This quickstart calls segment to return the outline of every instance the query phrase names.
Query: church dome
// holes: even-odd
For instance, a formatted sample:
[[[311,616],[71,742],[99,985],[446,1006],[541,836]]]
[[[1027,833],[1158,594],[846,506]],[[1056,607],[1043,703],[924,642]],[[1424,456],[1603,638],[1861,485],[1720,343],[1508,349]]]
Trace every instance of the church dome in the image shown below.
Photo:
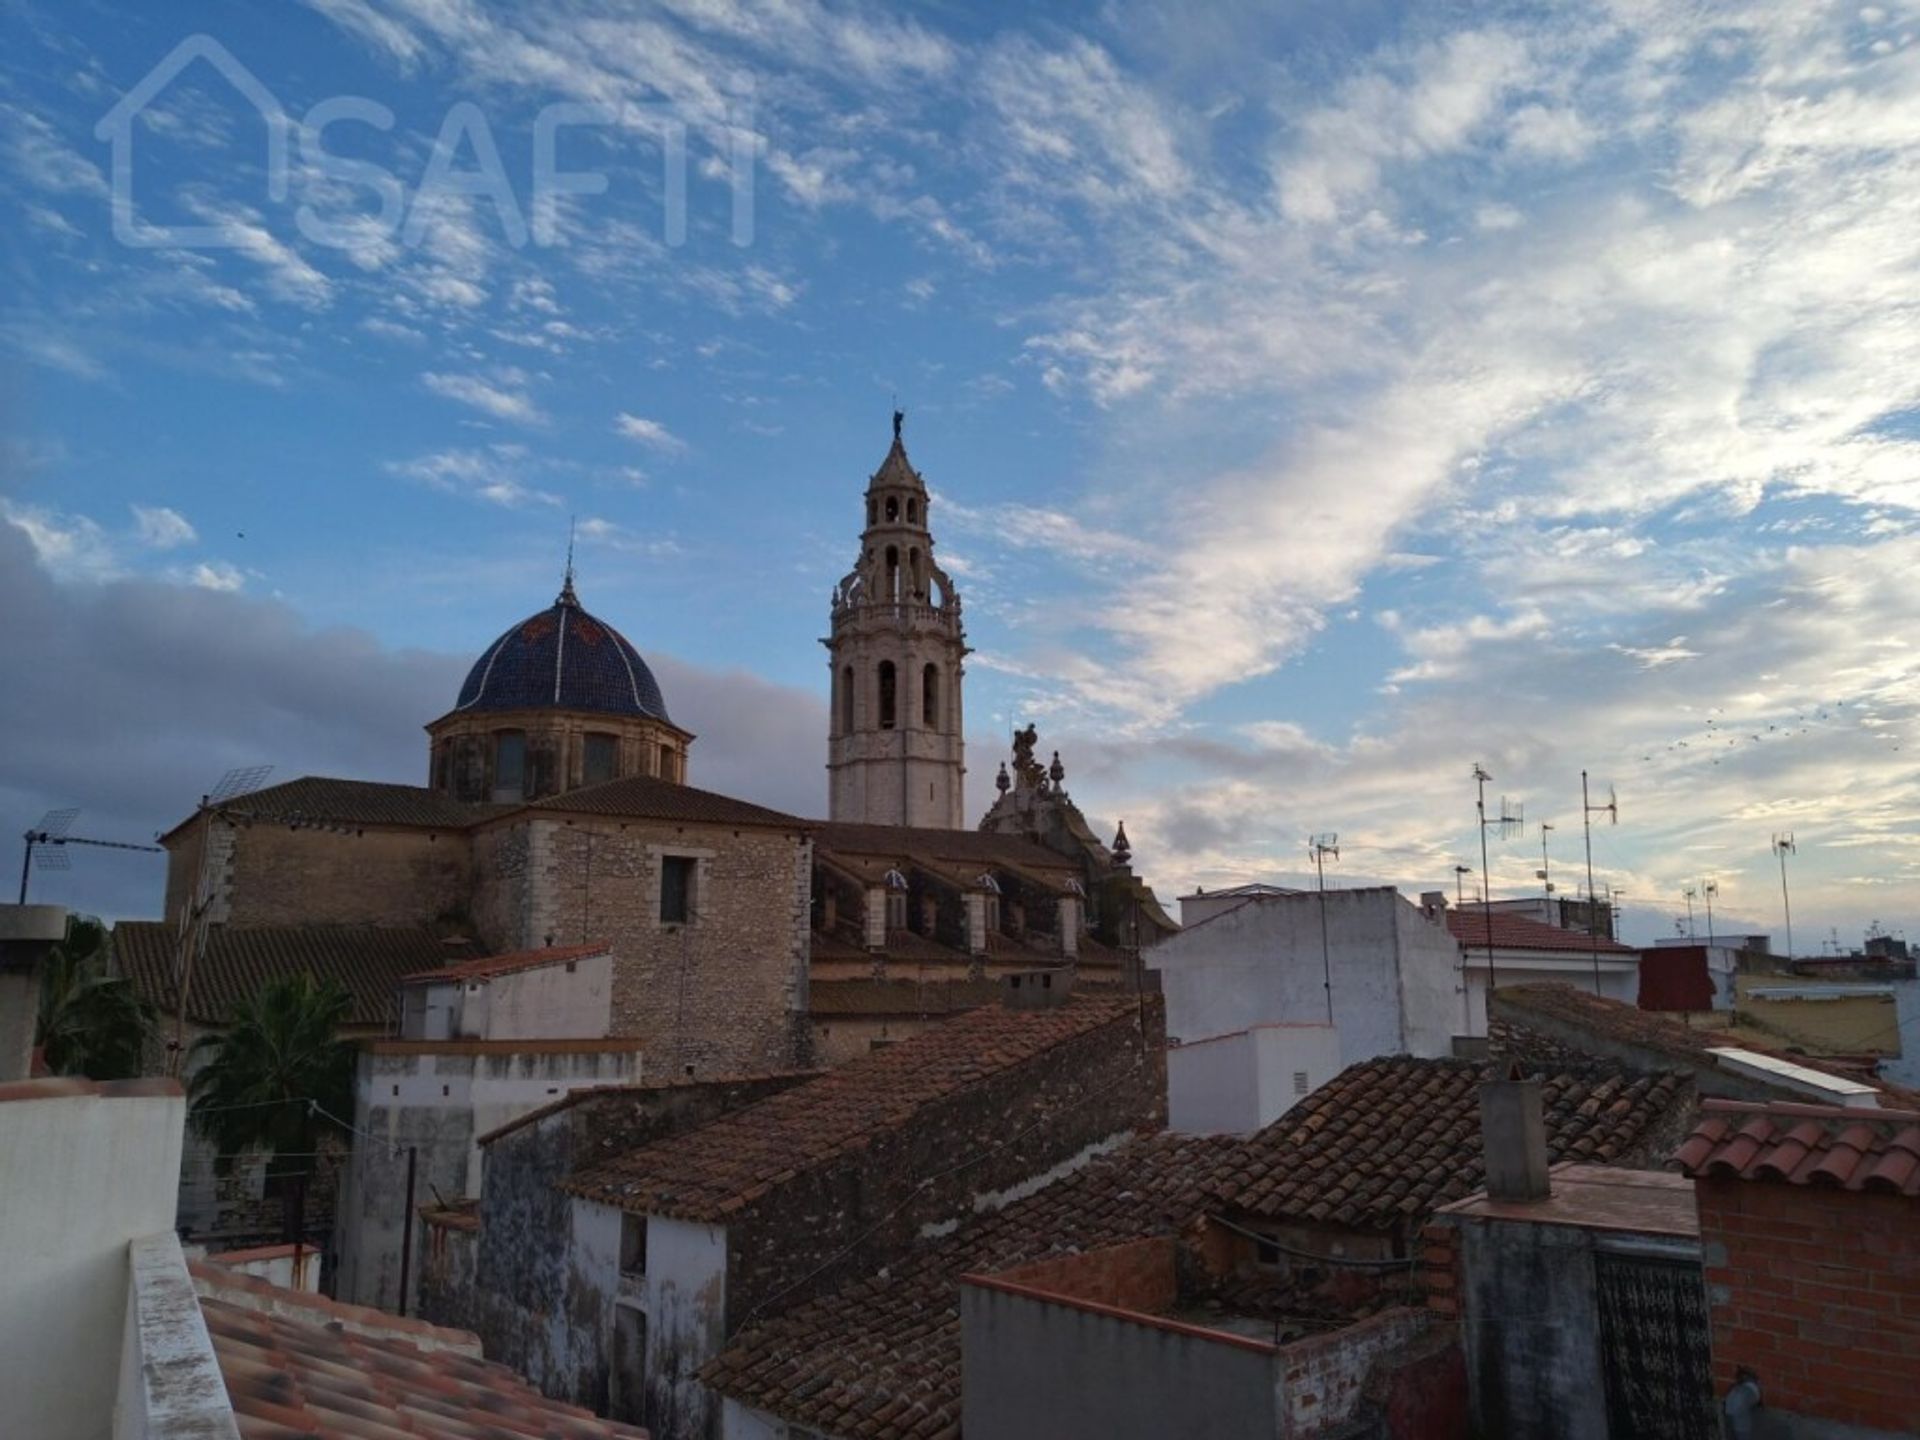
[[[653,718],[671,724],[658,683],[640,654],[616,629],[586,612],[577,600],[570,575],[554,604],[510,628],[481,655],[467,675],[454,708],[456,712],[556,709]]]

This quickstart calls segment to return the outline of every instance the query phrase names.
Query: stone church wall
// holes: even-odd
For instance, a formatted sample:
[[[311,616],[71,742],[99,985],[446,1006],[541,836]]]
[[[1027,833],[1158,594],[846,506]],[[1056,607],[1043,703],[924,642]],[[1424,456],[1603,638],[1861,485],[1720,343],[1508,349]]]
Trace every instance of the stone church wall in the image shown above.
[[[291,829],[282,824],[262,822],[235,829],[225,921],[236,926],[348,924],[395,926],[419,925],[466,913],[472,880],[471,849],[466,834],[365,828],[346,834],[324,829]]]
[[[654,821],[581,819],[527,821],[527,867],[520,925],[510,925],[498,894],[477,907],[529,945],[610,942],[614,955],[612,1033],[645,1041],[647,1074],[659,1078],[788,1067],[808,1063],[811,1032],[806,1020],[812,842],[798,832]],[[695,861],[691,923],[661,922],[662,862],[674,855]],[[490,862],[497,872],[513,857],[504,843]]]

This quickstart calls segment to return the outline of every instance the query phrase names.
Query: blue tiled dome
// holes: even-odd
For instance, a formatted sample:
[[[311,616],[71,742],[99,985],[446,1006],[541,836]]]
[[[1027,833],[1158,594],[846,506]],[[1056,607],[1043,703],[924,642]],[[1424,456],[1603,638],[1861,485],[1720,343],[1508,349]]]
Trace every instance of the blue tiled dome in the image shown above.
[[[637,650],[612,627],[592,616],[579,605],[570,578],[554,605],[513,626],[484,652],[468,674],[455,705],[455,711],[488,711],[548,708],[648,717],[671,723],[657,682]]]

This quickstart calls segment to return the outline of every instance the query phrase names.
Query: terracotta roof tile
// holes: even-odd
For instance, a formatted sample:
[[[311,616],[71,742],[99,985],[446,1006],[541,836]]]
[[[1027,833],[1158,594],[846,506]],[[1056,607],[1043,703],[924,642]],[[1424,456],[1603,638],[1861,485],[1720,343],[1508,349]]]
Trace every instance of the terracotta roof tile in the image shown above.
[[[548,947],[468,960],[434,969],[415,972],[403,977],[406,984],[447,980],[473,980],[489,978],[518,971],[605,955],[609,952],[610,946],[602,942],[571,946]]]
[[[917,855],[945,866],[988,867],[996,864],[1046,875],[1048,883],[1058,883],[1064,874],[1078,875],[1081,867],[1072,859],[1025,837],[967,830],[952,830],[816,821],[816,847],[839,858],[843,864],[853,865],[863,858],[902,861]]]
[[[1757,1105],[1739,1101],[1711,1100],[1704,1104],[1698,1125],[1673,1155],[1673,1164],[1688,1176],[1768,1180],[1797,1185],[1828,1185],[1855,1191],[1876,1190],[1920,1198],[1920,1112],[1776,1103]]]
[[[1494,949],[1573,951],[1583,954],[1596,952],[1614,958],[1636,957],[1638,951],[1605,937],[1590,937],[1587,933],[1546,924],[1521,915],[1496,909],[1491,912]],[[1446,912],[1448,927],[1454,937],[1469,949],[1486,946],[1488,912],[1476,903],[1460,908],[1449,908]]]
[[[1203,1214],[1232,1211],[1368,1227],[1416,1227],[1435,1207],[1481,1186],[1478,1084],[1499,1068],[1454,1061],[1399,1058],[1355,1065],[1264,1132],[1244,1139],[1163,1134],[1135,1141],[888,1268],[740,1332],[702,1372],[704,1382],[728,1396],[846,1440],[902,1436],[950,1439],[959,1433],[961,1364],[957,1280],[963,1273],[992,1271],[1184,1228]],[[1656,1123],[1690,1100],[1689,1086],[1677,1076],[1568,1075],[1546,1076],[1548,1131],[1555,1158],[1617,1163],[1635,1160]]]
[[[345,825],[412,828],[457,831],[516,807],[509,805],[463,803],[426,787],[319,776],[307,776],[242,795],[216,806],[217,813],[241,821],[255,820],[324,825]],[[164,838],[169,838],[194,820],[190,816]]]
[[[391,1025],[397,1020],[396,993],[403,977],[472,956],[472,942],[448,943],[426,927],[307,926],[222,927],[209,929],[206,953],[194,970],[188,1004],[188,1019],[215,1026],[226,1022],[234,1005],[277,976],[304,973],[340,982],[352,997],[350,1025]],[[122,921],[113,928],[114,962],[141,995],[163,1013],[173,1013],[177,1002],[175,967],[178,940],[175,926],[163,922]]]
[[[536,802],[526,808],[537,811],[616,816],[735,826],[770,827],[788,830],[811,830],[816,823],[720,794],[652,777],[633,776],[571,791]]]
[[[625,1209],[709,1221],[738,1209],[758,1187],[776,1183],[911,1122],[922,1106],[1033,1059],[1055,1046],[1117,1021],[1134,1022],[1134,1000],[1076,995],[1053,1009],[1013,1010],[998,1005],[981,1007],[689,1132],[641,1148],[575,1174],[562,1187],[570,1192]]]
[[[480,1359],[477,1336],[277,1287],[215,1266],[191,1266],[208,1332],[243,1436],[281,1440],[418,1440],[422,1435],[454,1440],[646,1440],[646,1431],[598,1418],[587,1411],[545,1398],[516,1372]]]

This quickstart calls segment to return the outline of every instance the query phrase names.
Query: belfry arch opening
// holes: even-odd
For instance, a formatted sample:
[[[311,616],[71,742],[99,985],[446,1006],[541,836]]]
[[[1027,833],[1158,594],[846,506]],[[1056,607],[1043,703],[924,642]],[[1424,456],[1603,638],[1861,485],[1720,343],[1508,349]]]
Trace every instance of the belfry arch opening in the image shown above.
[[[881,729],[891,729],[896,727],[897,697],[897,677],[894,662],[888,660],[880,662],[877,673],[879,725]]]
[[[942,728],[940,720],[940,678],[938,665],[930,663],[923,668],[922,683],[922,723],[927,730],[938,731]]]

